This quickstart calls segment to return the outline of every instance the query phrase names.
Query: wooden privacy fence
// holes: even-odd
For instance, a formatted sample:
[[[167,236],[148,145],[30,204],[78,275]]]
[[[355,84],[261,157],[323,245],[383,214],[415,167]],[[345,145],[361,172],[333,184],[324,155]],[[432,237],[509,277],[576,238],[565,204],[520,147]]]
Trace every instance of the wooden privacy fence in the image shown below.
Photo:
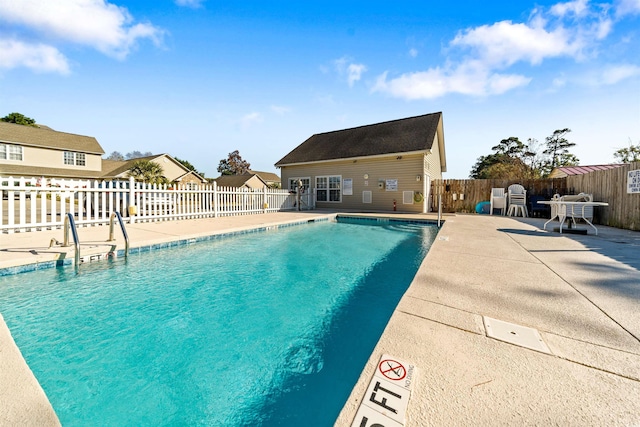
[[[83,226],[109,224],[111,213],[118,212],[129,222],[142,222],[254,214],[298,209],[298,205],[307,208],[314,208],[310,195],[301,195],[304,200],[298,201],[297,196],[287,190],[263,188],[257,189],[219,187],[215,184],[197,186],[189,185],[154,185],[136,182],[132,179],[125,181],[103,181],[97,180],[77,181],[54,180],[46,183],[37,178],[0,177],[0,189],[2,193],[2,208],[0,212],[0,233],[61,228],[68,213],[74,215],[76,225]]]
[[[431,191],[431,211],[438,211],[438,196],[442,194],[442,206],[443,212],[473,213],[478,203],[484,201],[490,201],[491,188],[502,188],[506,189],[513,184],[522,184],[527,191],[527,199],[534,195],[549,199],[555,194],[563,195],[583,193],[592,194],[594,201],[607,202],[610,206],[595,208],[594,223],[632,230],[640,231],[640,193],[627,193],[629,171],[640,171],[640,162],[634,162],[617,168],[553,179],[505,180],[496,180],[492,179],[482,180],[433,180]]]
[[[627,193],[629,171],[640,171],[640,162],[634,162],[617,168],[593,172],[586,174],[567,177],[567,185],[585,193],[592,194],[595,201],[607,202],[609,206],[596,209],[595,220],[600,224],[632,230],[640,231],[640,193]]]
[[[573,194],[575,189],[568,186],[565,178],[558,178],[554,179],[536,179],[514,180],[500,179],[460,180],[454,179],[436,180],[432,181],[431,201],[432,211],[438,211],[438,195],[442,194],[442,206],[443,212],[450,212],[472,213],[476,212],[476,206],[479,202],[490,201],[491,188],[502,188],[506,189],[513,184],[521,184],[527,191],[527,197],[538,195],[549,199],[555,194]]]

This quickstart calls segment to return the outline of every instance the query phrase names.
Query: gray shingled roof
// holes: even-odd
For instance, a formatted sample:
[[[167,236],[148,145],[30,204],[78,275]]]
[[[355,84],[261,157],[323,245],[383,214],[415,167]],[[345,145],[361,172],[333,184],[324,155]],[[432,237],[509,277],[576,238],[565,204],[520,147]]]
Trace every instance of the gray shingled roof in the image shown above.
[[[313,135],[277,162],[276,166],[301,163],[378,155],[423,151],[431,149],[443,113],[438,112],[424,115],[347,129]]]
[[[1,142],[40,147],[57,149],[103,155],[105,153],[97,140],[93,137],[73,134],[55,131],[45,127],[40,128],[4,122],[0,121],[0,140]]]

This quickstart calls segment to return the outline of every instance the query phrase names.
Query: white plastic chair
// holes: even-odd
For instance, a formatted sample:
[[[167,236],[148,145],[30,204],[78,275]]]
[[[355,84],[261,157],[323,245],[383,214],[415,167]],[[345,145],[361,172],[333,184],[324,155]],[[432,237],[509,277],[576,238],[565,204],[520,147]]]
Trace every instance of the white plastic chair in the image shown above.
[[[501,209],[501,214],[504,215],[506,214],[506,197],[504,188],[492,188],[491,192],[490,205],[490,215],[494,215],[493,214],[494,209]]]
[[[507,215],[511,216],[512,215],[517,216],[520,212],[523,217],[528,217],[528,210],[526,204],[526,191],[522,185],[514,184],[508,187],[508,204],[509,206]]]

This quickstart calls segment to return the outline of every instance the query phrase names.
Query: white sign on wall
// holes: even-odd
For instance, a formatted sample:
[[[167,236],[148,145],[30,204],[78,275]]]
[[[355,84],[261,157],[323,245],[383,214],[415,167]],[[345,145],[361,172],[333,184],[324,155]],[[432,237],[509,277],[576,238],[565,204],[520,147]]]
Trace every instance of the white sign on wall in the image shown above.
[[[344,179],[343,180],[343,195],[352,195],[353,193],[353,180],[350,178],[346,178]]]
[[[386,191],[398,191],[398,180],[396,179],[387,179],[386,182]]]
[[[631,194],[634,193],[640,193],[640,170],[634,170],[628,172],[627,185],[627,193]]]

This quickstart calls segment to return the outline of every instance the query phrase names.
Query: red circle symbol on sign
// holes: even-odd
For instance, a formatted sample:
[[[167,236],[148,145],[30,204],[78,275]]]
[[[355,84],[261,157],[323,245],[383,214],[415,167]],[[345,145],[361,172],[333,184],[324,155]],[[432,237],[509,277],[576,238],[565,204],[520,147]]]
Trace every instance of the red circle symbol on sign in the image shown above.
[[[389,379],[394,381],[398,381],[404,379],[406,375],[406,370],[404,366],[400,363],[394,360],[390,359],[386,359],[381,361],[378,368],[381,374],[385,377]]]

